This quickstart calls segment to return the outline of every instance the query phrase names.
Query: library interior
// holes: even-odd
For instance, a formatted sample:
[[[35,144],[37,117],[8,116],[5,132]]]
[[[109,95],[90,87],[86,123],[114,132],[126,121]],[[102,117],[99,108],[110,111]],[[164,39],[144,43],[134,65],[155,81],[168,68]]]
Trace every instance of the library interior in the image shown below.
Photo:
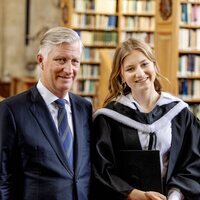
[[[200,0],[108,0],[20,0],[12,1],[0,0],[0,7],[0,93],[1,99],[17,94],[31,87],[38,81],[39,71],[36,57],[38,49],[40,37],[49,28],[56,26],[65,26],[77,31],[83,41],[84,47],[80,69],[77,79],[73,87],[73,92],[82,96],[91,101],[95,110],[101,107],[108,91],[108,80],[111,69],[113,53],[118,44],[131,37],[141,39],[148,43],[153,48],[162,74],[167,79],[162,79],[163,90],[171,93],[183,99],[190,107],[192,112],[200,119]]]

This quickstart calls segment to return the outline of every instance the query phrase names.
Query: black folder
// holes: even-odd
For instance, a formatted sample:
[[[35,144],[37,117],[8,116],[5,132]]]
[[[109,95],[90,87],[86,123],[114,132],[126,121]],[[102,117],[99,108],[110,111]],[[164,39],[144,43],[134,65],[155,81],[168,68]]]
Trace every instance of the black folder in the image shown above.
[[[160,159],[159,151],[157,150],[122,150],[124,151],[120,151],[120,162],[121,170],[120,172],[125,180],[133,187],[144,191],[156,191],[162,193],[163,193],[162,180],[161,174]]]

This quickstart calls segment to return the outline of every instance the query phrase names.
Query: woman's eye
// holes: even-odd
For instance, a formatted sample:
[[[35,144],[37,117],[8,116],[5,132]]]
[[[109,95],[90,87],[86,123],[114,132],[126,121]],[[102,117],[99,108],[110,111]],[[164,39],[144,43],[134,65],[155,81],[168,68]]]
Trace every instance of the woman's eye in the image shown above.
[[[128,67],[130,68],[126,68],[126,71],[134,71],[134,68],[132,67]]]
[[[147,66],[151,63],[146,62],[141,65],[143,66]]]

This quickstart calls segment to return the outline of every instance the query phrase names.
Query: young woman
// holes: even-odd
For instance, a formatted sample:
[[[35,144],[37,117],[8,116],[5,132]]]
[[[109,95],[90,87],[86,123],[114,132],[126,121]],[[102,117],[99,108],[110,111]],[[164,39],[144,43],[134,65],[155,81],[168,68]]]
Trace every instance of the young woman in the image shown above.
[[[161,91],[161,85],[159,79],[159,68],[151,49],[147,44],[135,39],[128,39],[117,48],[114,56],[112,70],[109,82],[109,94],[105,102],[104,108],[98,109],[94,115],[94,153],[93,157],[94,165],[94,199],[115,200],[160,200],[164,199],[175,200],[200,200],[200,123],[196,117],[189,111],[187,104],[178,98],[168,93]],[[161,181],[156,188],[155,184],[159,181],[159,172],[161,177]]]

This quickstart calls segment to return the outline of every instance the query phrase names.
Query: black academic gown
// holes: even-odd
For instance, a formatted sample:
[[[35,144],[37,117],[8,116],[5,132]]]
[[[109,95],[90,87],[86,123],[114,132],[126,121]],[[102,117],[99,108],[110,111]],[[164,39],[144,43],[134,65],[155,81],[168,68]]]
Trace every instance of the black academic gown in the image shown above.
[[[94,175],[93,184],[93,199],[98,200],[123,200],[127,199],[128,194],[132,191],[137,183],[129,183],[124,176],[124,172],[121,171],[121,165],[120,150],[140,150],[142,149],[137,130],[134,126],[134,122],[130,123],[129,119],[146,125],[150,125],[154,123],[164,116],[168,115],[173,108],[175,110],[174,115],[171,120],[172,139],[167,172],[164,184],[166,187],[166,192],[173,187],[180,189],[186,200],[200,200],[200,123],[182,102],[174,100],[172,102],[162,105],[158,105],[149,113],[142,113],[136,109],[133,109],[121,102],[112,102],[105,108],[98,110],[94,115],[94,129],[95,131],[93,141],[94,141],[93,158],[94,165],[93,168]],[[162,124],[157,123],[159,127],[162,128]],[[178,104],[183,105],[176,109]],[[124,119],[123,116],[129,117]]]

